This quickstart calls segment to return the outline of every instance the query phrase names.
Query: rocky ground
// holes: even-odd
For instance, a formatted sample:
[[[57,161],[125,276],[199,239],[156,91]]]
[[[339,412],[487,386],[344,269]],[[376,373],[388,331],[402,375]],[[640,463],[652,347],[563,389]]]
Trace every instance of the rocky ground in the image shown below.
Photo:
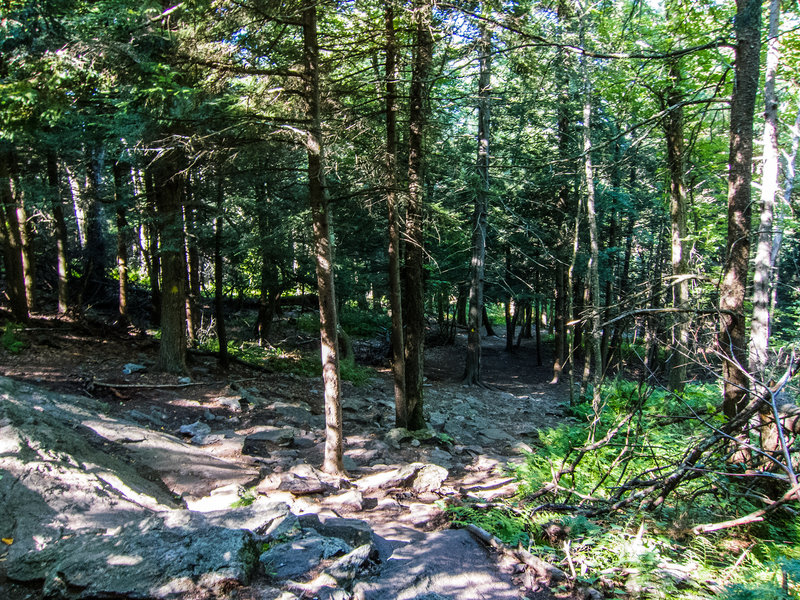
[[[148,338],[120,334],[103,326],[41,322],[22,333],[29,347],[19,355],[4,356],[0,394],[0,597],[34,599],[46,594],[58,598],[207,598],[227,596],[244,600],[308,598],[435,600],[551,598],[558,574],[529,555],[499,551],[466,530],[451,529],[441,506],[468,497],[490,501],[516,491],[506,467],[536,445],[536,431],[561,421],[567,390],[549,384],[548,367],[537,367],[533,351],[524,343],[513,355],[505,352],[502,338],[485,339],[483,369],[486,388],[461,386],[464,344],[431,348],[426,355],[425,406],[431,432],[415,436],[393,427],[392,390],[388,372],[378,369],[374,378],[363,386],[344,385],[345,455],[348,478],[330,478],[316,469],[322,462],[324,431],[321,385],[317,378],[254,371],[241,366],[218,372],[214,358],[194,357],[189,380],[153,372],[157,344]],[[580,597],[575,589],[561,596]]]

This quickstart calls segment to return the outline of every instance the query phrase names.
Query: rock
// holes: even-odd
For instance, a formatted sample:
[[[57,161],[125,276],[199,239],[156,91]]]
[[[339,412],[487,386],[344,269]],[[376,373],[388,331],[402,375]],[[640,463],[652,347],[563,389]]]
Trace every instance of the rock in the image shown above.
[[[349,456],[345,455],[343,457],[343,466],[346,471],[350,471],[357,470],[359,467],[355,460]]]
[[[285,520],[290,517],[294,517],[286,503],[271,500],[265,497],[257,497],[251,505],[210,512],[204,515],[206,522],[215,526],[231,529],[247,529],[259,535],[265,535],[269,531],[274,531]]]
[[[432,429],[438,432],[444,432],[445,425],[447,422],[447,417],[445,414],[437,412],[431,412],[428,422]]]
[[[363,507],[363,495],[357,490],[352,489],[345,492],[325,498],[322,502],[323,506],[329,507],[335,509],[339,509],[360,511]]]
[[[326,588],[321,589],[318,593],[319,600],[350,600],[352,596],[345,590],[340,588]]]
[[[365,476],[355,481],[354,484],[359,490],[364,491],[402,487],[408,487],[414,480],[418,473],[424,465],[423,463],[413,463],[401,467]]]
[[[243,487],[237,484],[230,484],[213,490],[208,496],[187,502],[187,508],[193,511],[203,512],[220,511],[229,508],[235,503],[240,501],[245,491]]]
[[[429,464],[422,467],[417,473],[412,485],[413,490],[417,492],[434,491],[440,489],[444,480],[448,477],[448,470],[438,465]]]
[[[242,452],[245,454],[259,454],[267,451],[267,445],[274,445],[287,446],[291,445],[296,434],[296,429],[288,427],[260,426],[256,432],[246,437]]]
[[[218,397],[213,400],[221,406],[227,408],[233,412],[238,413],[242,411],[241,396],[225,396],[223,397]]]
[[[358,573],[369,559],[374,550],[372,543],[360,546],[344,556],[338,559],[331,565],[325,569],[325,572],[334,578],[338,584],[345,586],[350,584],[356,577]]]
[[[430,462],[448,469],[453,466],[453,456],[447,451],[437,447],[434,447],[430,452],[427,457]]]
[[[402,442],[408,440],[413,439],[413,434],[408,429],[402,428],[392,428],[384,437],[385,442],[390,446],[396,449],[399,449]]]
[[[205,409],[203,413],[203,418],[207,421],[213,421],[217,420],[217,417],[210,410],[206,409]]]
[[[201,446],[206,436],[210,434],[211,429],[209,425],[200,421],[196,422],[188,425],[182,425],[179,430],[179,433],[190,436],[193,443]]]
[[[122,373],[126,375],[146,370],[146,366],[134,363],[127,363],[123,366]]]
[[[323,493],[330,491],[332,487],[317,477],[313,476],[304,476],[290,472],[282,475],[280,484],[278,486],[278,490],[290,492],[295,495],[307,495]]]
[[[304,528],[313,529],[323,536],[340,538],[352,546],[357,547],[371,543],[373,534],[372,530],[366,522],[358,519],[334,518],[330,517],[326,518],[320,518],[320,516],[315,514],[306,514],[299,516],[300,523]]]
[[[311,427],[313,420],[313,416],[308,408],[304,406],[278,401],[266,407],[274,412],[283,420],[291,422],[302,428],[307,429]]]
[[[513,441],[513,438],[507,433],[503,430],[496,428],[488,427],[490,428],[482,429],[478,431],[479,435],[487,438],[492,441],[502,442],[506,442]]]
[[[26,581],[41,578],[44,582],[44,595],[50,597],[77,599],[87,598],[126,598],[179,599],[189,595],[215,593],[232,584],[247,584],[257,562],[258,551],[252,532],[212,527],[171,528],[158,518],[150,517],[130,523],[109,535],[87,533],[65,538],[8,566],[8,578]]]
[[[311,531],[286,542],[274,545],[260,556],[259,560],[263,565],[268,575],[277,580],[282,580],[298,578],[315,568],[324,559],[350,552],[352,548],[342,539],[322,536],[317,531]]]
[[[414,544],[407,544],[395,549],[377,576],[369,580],[356,583],[353,588],[353,597],[362,600],[408,600],[435,599],[482,600],[488,598],[495,600],[519,600],[520,595],[508,576],[498,572],[489,557],[486,550],[464,530],[445,530],[427,536]]]
[[[301,528],[298,517],[293,512],[287,512],[284,516],[273,519],[265,530],[261,531],[261,529],[257,530],[257,533],[262,533],[272,539],[277,539],[294,535],[299,532]],[[288,505],[283,504],[288,507]]]

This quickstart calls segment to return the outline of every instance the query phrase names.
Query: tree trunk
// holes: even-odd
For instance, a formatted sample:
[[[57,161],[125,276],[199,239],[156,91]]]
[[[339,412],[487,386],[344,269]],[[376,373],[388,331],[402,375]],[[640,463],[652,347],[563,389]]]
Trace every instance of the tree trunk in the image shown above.
[[[323,471],[332,474],[343,474],[343,434],[337,327],[338,323],[334,278],[332,241],[330,227],[330,211],[324,167],[324,149],[321,124],[319,69],[319,48],[317,34],[317,4],[309,0],[305,0],[302,8],[305,94],[309,127],[306,145],[308,161],[309,195],[312,214],[320,320],[321,358],[323,371],[325,406],[326,435]]]
[[[681,73],[676,60],[670,66],[671,85],[666,95],[665,102],[669,112],[664,122],[670,180],[669,188],[671,225],[672,305],[676,308],[685,308],[689,300],[689,290],[686,241],[687,233],[686,204],[686,193],[684,179],[684,139],[682,97],[680,89]],[[686,355],[689,339],[689,321],[679,314],[673,327],[669,364],[668,388],[677,393],[683,392],[687,376],[687,360]]]
[[[198,304],[201,292],[200,257],[197,245],[197,202],[195,198],[195,191],[193,187],[187,187],[186,194],[186,201],[184,207],[184,217],[185,229],[184,236],[186,247],[188,282],[187,304],[186,308],[187,316],[187,331],[189,342],[193,345],[196,341],[196,336],[200,321],[200,310]]]
[[[416,40],[409,100],[409,129],[408,146],[409,154],[408,181],[409,189],[406,216],[404,287],[406,296],[404,300],[404,319],[406,330],[405,342],[406,394],[408,405],[408,420],[410,429],[421,429],[425,427],[423,411],[423,369],[425,328],[423,267],[424,259],[424,241],[422,224],[424,195],[423,191],[424,175],[423,144],[427,118],[427,111],[425,99],[432,59],[433,41],[431,36],[432,6],[428,0],[416,0],[414,13]]]
[[[470,273],[470,287],[466,363],[462,382],[469,385],[481,384],[481,318],[484,307],[484,281],[489,188],[489,155],[491,68],[491,32],[482,20],[479,25],[480,33],[479,75],[478,90],[478,138],[477,167],[479,182],[475,197],[472,225],[472,255]]]
[[[0,218],[5,270],[12,313],[14,319],[20,322],[26,322],[29,318],[29,305],[26,292],[21,229],[18,219],[16,194],[18,190],[14,183],[16,167],[13,150],[6,148],[0,148],[0,200],[4,214]]]
[[[388,217],[388,256],[389,294],[391,318],[392,369],[394,385],[395,413],[395,427],[409,427],[409,409],[406,394],[406,382],[405,353],[402,300],[400,255],[401,251],[399,205],[399,201],[396,190],[397,184],[397,84],[396,47],[393,0],[385,2],[384,15],[386,42],[385,52],[386,124],[386,156],[385,160],[386,194]]]
[[[255,192],[257,204],[259,235],[261,246],[261,267],[259,307],[255,330],[259,345],[264,346],[268,344],[272,322],[278,306],[280,296],[282,292],[282,287],[277,267],[274,262],[269,250],[268,241],[270,234],[270,225],[267,213],[267,196],[264,183],[258,183],[255,187]]]
[[[466,310],[469,290],[469,286],[465,285],[458,285],[458,294],[455,312],[456,324],[462,326],[466,327],[467,323],[467,312]]]
[[[571,277],[568,273],[569,257],[569,247],[570,183],[567,175],[562,175],[555,205],[555,214],[557,237],[554,256],[555,264],[554,291],[554,313],[552,322],[554,331],[554,358],[552,384],[558,383],[561,379],[569,351],[567,322],[571,319],[570,312]],[[570,127],[570,97],[569,64],[571,57],[565,49],[560,49],[555,71],[556,86],[558,91],[557,118],[558,157],[565,170],[569,169],[571,151],[569,145],[571,140]],[[571,16],[570,4],[569,0],[559,0],[557,5],[558,27],[560,36],[567,41],[564,30]]]
[[[83,200],[86,238],[84,269],[81,290],[81,303],[94,300],[102,299],[106,293],[107,275],[108,264],[106,258],[107,251],[106,240],[106,232],[103,225],[105,220],[102,199],[102,174],[104,167],[104,150],[98,145],[86,151],[86,186]]]
[[[57,290],[58,300],[58,314],[63,315],[67,312],[69,304],[69,271],[67,253],[67,241],[68,237],[60,191],[57,156],[54,150],[50,149],[47,153],[47,170],[51,204],[53,214],[56,246],[58,286]]]
[[[603,366],[601,348],[601,307],[599,265],[599,238],[596,214],[594,172],[591,153],[592,149],[591,130],[592,104],[592,90],[589,65],[587,57],[582,57],[581,66],[583,77],[583,136],[584,180],[586,195],[586,207],[590,241],[590,255],[588,269],[591,315],[591,353],[593,358],[592,373],[593,396],[592,403],[596,418],[598,418],[601,405],[600,389],[603,373]],[[581,46],[584,47],[585,22],[581,23]]]
[[[158,369],[170,373],[182,374],[186,372],[186,320],[185,303],[186,269],[184,251],[182,214],[183,192],[183,177],[176,157],[171,155],[177,151],[171,150],[167,155],[159,158],[153,168],[154,184],[157,206],[160,245],[159,249],[162,281],[160,314],[161,318],[161,335],[158,365]]]
[[[223,244],[224,201],[223,174],[216,172],[216,211],[214,235],[214,265],[215,305],[216,329],[218,344],[218,362],[221,368],[227,368],[229,360],[227,347],[228,343],[224,307],[224,281],[222,248]]]
[[[770,330],[770,294],[774,235],[773,226],[775,207],[775,199],[778,189],[779,154],[778,133],[778,100],[775,85],[780,53],[778,36],[779,32],[780,0],[770,0],[768,45],[764,99],[765,100],[762,179],[760,205],[760,220],[753,280],[753,310],[751,322],[751,337],[749,351],[749,368],[752,374],[758,377],[763,375],[767,364]]]
[[[743,370],[746,360],[746,338],[744,302],[747,279],[750,241],[752,157],[753,151],[753,117],[759,77],[761,14],[761,0],[736,0],[737,12],[735,19],[736,51],[734,88],[731,105],[730,124],[730,143],[728,189],[728,220],[726,262],[724,266],[720,295],[721,324],[719,338],[719,346],[723,359],[724,398],[723,411],[728,418],[734,418],[746,404],[749,386],[747,374]]]
[[[126,194],[123,179],[126,175],[129,179],[131,175],[131,164],[115,161],[113,169],[116,221],[117,231],[117,256],[118,282],[118,317],[120,325],[127,325],[129,321],[128,306],[128,229],[126,214],[129,206],[128,194]]]
[[[148,276],[150,280],[151,296],[151,319],[154,326],[159,328],[161,321],[161,289],[160,285],[161,267],[158,215],[158,200],[152,167],[145,170],[145,194],[147,199],[146,220],[147,254],[150,258],[147,262]]]

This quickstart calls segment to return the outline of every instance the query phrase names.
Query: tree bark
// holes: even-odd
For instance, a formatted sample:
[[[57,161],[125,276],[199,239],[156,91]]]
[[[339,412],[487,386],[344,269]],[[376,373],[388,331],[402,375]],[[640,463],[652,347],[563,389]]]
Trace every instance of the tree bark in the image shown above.
[[[772,261],[774,237],[773,224],[775,209],[775,199],[778,192],[778,176],[779,166],[778,101],[776,90],[776,79],[780,53],[778,36],[779,32],[780,4],[779,0],[770,0],[768,44],[764,98],[765,102],[763,146],[763,161],[760,206],[760,218],[753,278],[753,310],[751,322],[751,335],[749,351],[749,370],[756,376],[762,375],[766,367],[767,363],[770,334],[770,310]]]
[[[0,218],[1,230],[8,292],[11,303],[11,308],[14,319],[20,322],[26,322],[29,318],[29,304],[26,291],[23,255],[23,246],[19,220],[18,220],[15,178],[15,157],[12,149],[6,148],[0,148],[0,200],[4,214]]]
[[[153,168],[154,184],[157,207],[160,245],[159,249],[162,281],[160,313],[161,319],[161,335],[158,365],[158,369],[170,373],[182,374],[186,372],[186,313],[185,309],[186,291],[186,271],[183,236],[182,206],[183,202],[183,176],[177,162],[177,157],[172,155],[178,151],[170,150],[166,155],[158,158]]]
[[[423,141],[427,122],[427,111],[425,99],[432,59],[433,42],[431,34],[432,7],[429,0],[417,0],[414,5],[415,35],[415,48],[409,99],[408,178],[409,189],[406,216],[405,268],[403,272],[405,286],[404,321],[406,329],[405,342],[406,391],[409,429],[421,429],[425,427],[423,411],[423,371],[425,330],[423,265],[424,261],[423,211],[424,197],[423,187],[424,175]]]
[[[570,312],[571,279],[568,274],[569,262],[569,245],[570,185],[566,175],[562,175],[558,193],[555,203],[555,223],[557,234],[555,254],[554,297],[554,313],[552,322],[554,331],[554,358],[552,384],[558,383],[561,379],[569,351],[567,322],[571,319]],[[555,74],[556,86],[558,90],[557,115],[558,156],[564,170],[568,170],[570,151],[570,86],[568,68],[569,54],[565,49],[560,49]],[[571,15],[570,4],[567,0],[559,0],[557,6],[557,14],[559,21],[559,32],[566,41],[564,30]]]
[[[200,297],[201,289],[200,257],[197,245],[197,217],[198,207],[193,186],[187,186],[186,195],[186,201],[184,205],[184,217],[185,229],[184,236],[186,248],[188,283],[187,304],[186,308],[187,316],[187,332],[189,341],[191,345],[195,344],[197,331],[200,323],[200,310],[198,304]]]
[[[484,307],[484,282],[489,189],[489,170],[491,67],[491,32],[482,20],[479,25],[480,41],[478,96],[478,136],[477,169],[479,181],[475,196],[472,224],[472,254],[470,270],[470,287],[466,362],[463,383],[470,385],[481,384],[481,319]]]
[[[396,41],[394,19],[394,5],[392,0],[387,0],[384,9],[384,19],[386,40],[385,53],[385,73],[386,151],[385,163],[386,197],[388,216],[388,266],[391,319],[392,368],[394,387],[395,411],[395,423],[397,427],[408,427],[409,410],[406,394],[406,384],[405,353],[402,300],[400,255],[401,251],[400,232],[399,201],[397,193],[397,88]]]
[[[124,189],[123,176],[131,176],[131,168],[130,164],[115,161],[113,169],[116,221],[117,231],[117,258],[118,280],[118,317],[120,325],[125,325],[129,322],[128,307],[128,228],[126,214],[128,207],[128,199]]]
[[[224,287],[223,256],[222,252],[223,240],[224,206],[224,199],[223,174],[216,172],[216,211],[214,233],[214,270],[216,331],[218,343],[218,363],[222,369],[228,368],[229,360],[227,347],[228,343],[224,307]]]
[[[723,373],[724,387],[723,410],[727,417],[733,418],[747,403],[749,380],[743,369],[746,364],[746,337],[744,303],[748,269],[750,241],[752,157],[753,153],[753,117],[759,78],[761,16],[761,0],[736,0],[737,12],[735,19],[736,51],[734,89],[731,102],[729,171],[728,182],[728,221],[726,258],[720,291],[721,324],[718,344],[723,358]]]
[[[47,171],[51,205],[53,214],[55,234],[57,261],[57,272],[58,282],[57,287],[58,305],[57,310],[60,315],[66,314],[69,306],[69,271],[67,253],[67,241],[68,237],[60,190],[57,155],[51,148],[47,153]]]
[[[162,300],[160,283],[161,273],[161,266],[158,215],[158,202],[152,167],[145,170],[145,171],[145,194],[147,199],[146,220],[145,226],[147,242],[147,259],[146,264],[150,281],[151,301],[151,319],[154,326],[159,328],[161,321],[161,304]]]
[[[582,57],[581,66],[583,77],[583,137],[584,179],[586,198],[586,208],[590,240],[590,253],[588,269],[591,315],[591,353],[593,358],[592,373],[593,398],[592,404],[595,415],[598,420],[601,404],[600,390],[603,373],[603,365],[601,349],[601,305],[599,267],[599,238],[596,214],[594,170],[592,160],[591,120],[592,116],[592,88],[590,76],[590,69],[587,57]],[[585,23],[588,8],[586,5],[581,25],[581,46],[584,47]]]
[[[103,224],[105,219],[102,201],[102,176],[104,168],[105,151],[100,145],[96,145],[86,151],[86,183],[83,201],[86,237],[84,269],[81,290],[81,302],[102,299],[106,291],[108,265],[107,260],[106,232]]]
[[[672,62],[670,66],[671,85],[666,94],[665,103],[668,114],[664,122],[665,135],[667,144],[667,156],[670,181],[669,185],[671,225],[672,305],[676,308],[685,308],[689,300],[689,282],[685,276],[688,272],[686,241],[687,233],[686,202],[686,189],[684,181],[684,138],[682,96],[680,88],[681,72],[677,62]],[[668,389],[680,394],[684,389],[687,376],[687,360],[686,355],[689,339],[689,321],[679,315],[678,320],[673,326],[669,363]]]
[[[305,98],[309,127],[306,145],[308,161],[309,194],[312,216],[320,316],[321,362],[322,360],[325,404],[326,436],[324,458],[322,471],[332,474],[343,474],[343,433],[337,326],[338,322],[334,278],[332,241],[330,227],[330,211],[324,167],[324,150],[321,123],[319,68],[319,49],[317,31],[317,4],[311,0],[305,0],[302,8]]]

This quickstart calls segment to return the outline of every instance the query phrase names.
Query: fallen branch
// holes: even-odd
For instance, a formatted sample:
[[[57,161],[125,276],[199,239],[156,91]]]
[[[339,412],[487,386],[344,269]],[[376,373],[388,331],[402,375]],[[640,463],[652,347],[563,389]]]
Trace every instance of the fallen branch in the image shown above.
[[[224,382],[195,382],[175,384],[148,384],[144,383],[138,384],[123,384],[110,382],[96,381],[92,381],[91,385],[100,387],[113,388],[150,388],[154,389],[165,388],[183,388],[193,386],[201,386],[222,385]]]
[[[773,502],[764,508],[739,518],[719,523],[707,524],[699,525],[692,528],[692,533],[697,534],[711,532],[756,522],[762,521],[764,516],[772,512],[787,502],[793,499],[796,494],[800,493],[800,484],[792,486],[780,499]]]
[[[500,552],[516,559],[528,566],[535,572],[537,576],[549,582],[553,581],[558,582],[565,581],[569,579],[568,575],[563,571],[531,553],[520,546],[516,549],[511,549],[498,538],[485,530],[473,524],[468,524],[465,529],[480,541]]]

